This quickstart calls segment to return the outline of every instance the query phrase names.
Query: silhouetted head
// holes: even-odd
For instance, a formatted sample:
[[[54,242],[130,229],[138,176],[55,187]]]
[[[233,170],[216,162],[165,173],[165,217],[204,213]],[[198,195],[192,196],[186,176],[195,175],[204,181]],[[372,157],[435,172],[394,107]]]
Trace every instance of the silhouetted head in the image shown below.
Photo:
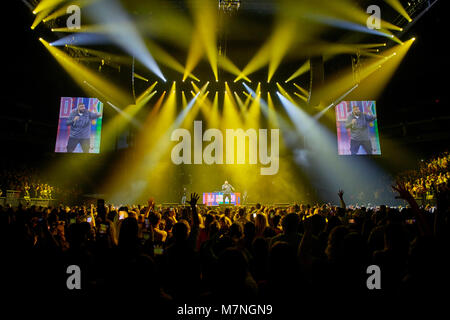
[[[133,246],[137,245],[138,237],[138,224],[136,219],[134,218],[125,218],[122,222],[120,227],[119,238],[119,246],[124,247]]]
[[[311,218],[311,220],[313,232],[314,235],[318,235],[324,229],[325,225],[325,218],[320,215],[313,215]]]
[[[274,244],[270,249],[269,256],[269,263],[270,277],[273,279],[286,279],[292,276],[293,272],[297,272],[296,265],[297,264],[296,251],[294,247],[287,242],[279,241]]]
[[[230,237],[234,238],[239,239],[242,237],[242,226],[238,223],[233,223],[230,227],[229,231]]]
[[[151,212],[149,216],[149,220],[152,226],[158,226],[156,225],[160,222],[161,218],[161,214],[158,212]]]
[[[247,273],[248,265],[247,261],[241,251],[235,248],[227,248],[220,254],[218,259],[219,275],[219,280],[223,285],[230,286],[240,286],[244,285]]]
[[[406,238],[405,232],[402,225],[393,223],[386,225],[386,226],[384,230],[384,237],[385,247],[386,249],[401,250],[408,250],[408,242]]]
[[[255,226],[253,222],[248,221],[248,222],[245,223],[244,228],[244,232],[245,238],[249,239],[253,239],[255,235]]]
[[[185,241],[188,237],[189,233],[189,229],[186,223],[184,223],[180,221],[175,224],[172,229],[172,232],[175,242],[178,242],[177,243]]]
[[[299,216],[295,213],[290,213],[283,217],[282,222],[281,222],[284,233],[296,233],[298,230],[299,220]]]
[[[327,255],[329,260],[333,261],[340,260],[344,255],[344,242],[345,236],[349,233],[348,229],[344,226],[337,226],[329,234],[327,247],[325,251]]]

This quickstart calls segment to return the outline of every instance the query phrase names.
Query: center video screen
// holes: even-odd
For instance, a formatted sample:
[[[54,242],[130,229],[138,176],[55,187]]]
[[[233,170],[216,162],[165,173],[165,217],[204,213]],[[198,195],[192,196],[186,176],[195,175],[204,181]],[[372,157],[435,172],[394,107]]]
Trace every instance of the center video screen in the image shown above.
[[[338,151],[338,155],[381,155],[376,108],[376,101],[343,101],[335,107],[337,133]]]
[[[59,119],[55,151],[59,153],[100,153],[101,133],[103,110],[103,103],[96,98],[72,97],[62,97],[60,103]]]

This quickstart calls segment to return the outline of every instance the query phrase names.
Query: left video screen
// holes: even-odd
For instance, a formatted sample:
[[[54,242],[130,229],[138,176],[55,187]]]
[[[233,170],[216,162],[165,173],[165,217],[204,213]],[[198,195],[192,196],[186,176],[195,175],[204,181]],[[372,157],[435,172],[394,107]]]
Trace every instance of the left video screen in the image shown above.
[[[72,97],[62,97],[60,103],[59,121],[55,148],[55,152],[60,153],[100,153],[101,133],[103,114],[103,103],[96,98]]]

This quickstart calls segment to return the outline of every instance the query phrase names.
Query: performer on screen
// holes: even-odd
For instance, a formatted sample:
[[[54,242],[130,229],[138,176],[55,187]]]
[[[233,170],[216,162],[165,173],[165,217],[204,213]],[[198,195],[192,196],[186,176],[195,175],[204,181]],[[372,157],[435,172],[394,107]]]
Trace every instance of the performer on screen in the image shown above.
[[[70,127],[70,133],[67,145],[67,152],[71,153],[74,151],[78,144],[80,144],[83,152],[88,154],[90,147],[90,136],[91,120],[101,117],[101,114],[89,111],[82,102],[78,104],[77,108],[73,110],[66,121],[66,125]]]
[[[222,186],[222,190],[224,198],[224,203],[226,203],[225,199],[226,200],[228,197],[228,203],[232,202],[231,201],[231,192],[235,190],[233,186],[227,182],[226,180]]]
[[[372,146],[371,141],[369,135],[369,124],[376,119],[375,115],[371,114],[370,109],[368,113],[361,113],[359,106],[354,106],[352,112],[348,117],[346,121],[345,127],[350,130],[351,134],[350,145],[350,150],[352,155],[356,155],[358,152],[361,145],[364,148],[367,154],[372,154]]]

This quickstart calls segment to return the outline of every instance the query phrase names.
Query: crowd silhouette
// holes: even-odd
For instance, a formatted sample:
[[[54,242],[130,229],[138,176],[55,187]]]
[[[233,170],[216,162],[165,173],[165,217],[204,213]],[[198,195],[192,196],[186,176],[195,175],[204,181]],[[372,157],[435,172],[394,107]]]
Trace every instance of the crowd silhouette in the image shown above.
[[[9,292],[38,296],[46,291],[61,297],[100,297],[113,299],[142,299],[159,310],[169,310],[183,303],[221,304],[226,303],[266,303],[296,306],[301,302],[308,307],[309,301],[327,304],[334,301],[347,301],[382,299],[386,301],[437,293],[448,285],[449,219],[449,184],[444,182],[436,192],[436,206],[419,206],[405,183],[400,181],[391,188],[408,204],[403,207],[391,207],[383,205],[372,208],[346,206],[344,190],[336,193],[340,206],[297,204],[285,207],[258,204],[254,206],[219,207],[204,207],[198,203],[199,196],[193,193],[185,205],[173,208],[157,206],[152,198],[146,206],[128,206],[116,207],[99,202],[90,206],[26,207],[0,207],[0,232],[3,263],[2,282]],[[80,290],[69,290],[66,283],[67,275],[66,268],[71,265],[79,266],[82,273]],[[367,286],[367,267],[376,264],[382,272],[381,290],[369,290]]]

